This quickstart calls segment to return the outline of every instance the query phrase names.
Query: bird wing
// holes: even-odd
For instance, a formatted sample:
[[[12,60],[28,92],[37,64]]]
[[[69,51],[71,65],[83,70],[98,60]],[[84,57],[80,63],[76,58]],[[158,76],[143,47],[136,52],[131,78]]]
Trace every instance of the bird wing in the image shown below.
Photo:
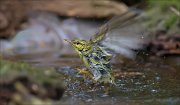
[[[139,18],[139,12],[129,10],[125,13],[119,16],[116,16],[114,17],[100,28],[99,30],[90,40],[93,44],[100,45],[111,51],[112,51],[115,53],[120,54],[129,58],[134,58],[135,56],[135,54],[133,50],[136,50],[142,48],[142,44],[147,31],[145,29],[142,23]]]

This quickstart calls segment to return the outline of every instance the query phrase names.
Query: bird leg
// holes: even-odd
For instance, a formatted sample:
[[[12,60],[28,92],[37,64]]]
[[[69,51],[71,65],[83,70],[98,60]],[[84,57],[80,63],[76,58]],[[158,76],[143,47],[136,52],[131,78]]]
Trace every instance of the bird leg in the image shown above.
[[[108,83],[104,83],[104,90],[105,88],[104,93],[105,95],[109,95],[112,88],[112,84]]]
[[[92,75],[87,68],[81,68],[83,69],[77,68],[75,69],[79,71],[78,74],[79,74],[83,75],[84,79],[86,79],[90,77],[90,78],[94,77]]]
[[[105,84],[105,93],[103,94],[108,95],[109,95],[111,88],[110,84]]]

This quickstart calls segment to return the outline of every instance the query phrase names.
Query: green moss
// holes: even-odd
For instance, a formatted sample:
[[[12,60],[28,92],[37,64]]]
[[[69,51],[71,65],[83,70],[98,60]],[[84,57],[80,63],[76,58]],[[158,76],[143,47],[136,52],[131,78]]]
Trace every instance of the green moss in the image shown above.
[[[50,68],[42,68],[34,67],[26,63],[22,62],[16,62],[8,61],[0,59],[0,80],[2,81],[6,81],[14,79],[20,76],[24,76],[27,77],[33,81],[40,84],[48,83],[52,85],[62,85],[62,77],[64,77],[60,74],[56,73],[56,72],[54,69]]]
[[[145,16],[146,18],[145,23],[144,23],[146,27],[148,27],[150,31],[155,31],[155,32],[160,29],[161,31],[161,29],[165,30],[170,34],[171,32],[175,33],[176,32],[180,32],[179,30],[175,30],[174,30],[177,26],[177,29],[180,27],[178,25],[180,21],[179,20],[180,18],[172,11],[171,11],[170,7],[173,7],[178,10],[180,9],[180,0],[148,0],[148,8],[146,12],[145,11]]]
[[[180,5],[180,0],[148,0],[148,4],[151,6],[158,6],[162,9],[160,10],[165,10],[169,8],[169,6],[173,6],[177,8],[179,8],[180,7],[179,3]]]
[[[167,18],[164,23],[165,28],[168,29],[169,29],[178,21],[178,17],[175,15],[171,15],[168,17]]]

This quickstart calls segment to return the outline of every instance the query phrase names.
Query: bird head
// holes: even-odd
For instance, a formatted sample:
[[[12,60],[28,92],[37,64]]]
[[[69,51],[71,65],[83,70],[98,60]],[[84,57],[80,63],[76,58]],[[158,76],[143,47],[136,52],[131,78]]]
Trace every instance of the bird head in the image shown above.
[[[70,43],[77,52],[84,52],[85,53],[89,51],[92,47],[91,43],[89,41],[83,40],[69,40],[65,39],[65,41]]]

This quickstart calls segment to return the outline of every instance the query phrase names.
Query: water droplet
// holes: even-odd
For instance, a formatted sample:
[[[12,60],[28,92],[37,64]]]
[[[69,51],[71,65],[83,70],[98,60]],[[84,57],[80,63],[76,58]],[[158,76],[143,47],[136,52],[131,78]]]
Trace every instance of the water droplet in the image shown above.
[[[159,77],[154,78],[158,81],[162,78]]]
[[[92,99],[87,99],[86,102],[92,102]]]
[[[105,97],[110,96],[108,94],[104,94],[100,97]]]
[[[151,92],[153,93],[157,93],[158,91],[154,89],[152,89]]]

